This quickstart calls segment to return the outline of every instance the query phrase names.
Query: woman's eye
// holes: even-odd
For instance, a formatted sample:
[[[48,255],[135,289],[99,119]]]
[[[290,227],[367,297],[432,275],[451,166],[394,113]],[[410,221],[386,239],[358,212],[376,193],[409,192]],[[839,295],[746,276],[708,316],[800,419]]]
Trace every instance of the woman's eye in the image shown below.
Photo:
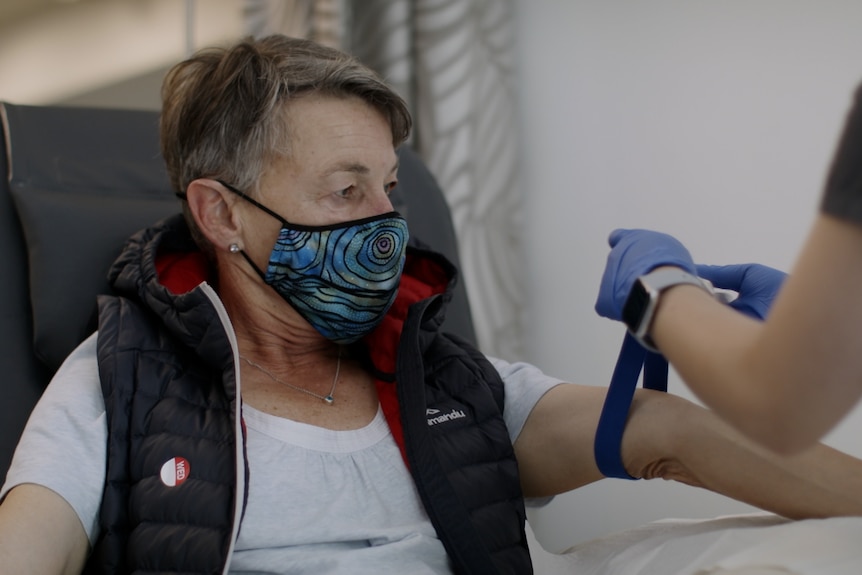
[[[346,199],[350,197],[354,194],[355,190],[355,186],[349,186],[334,193],[340,198]]]
[[[384,190],[387,195],[390,195],[396,187],[397,185],[397,181],[392,182],[388,183],[384,186]]]

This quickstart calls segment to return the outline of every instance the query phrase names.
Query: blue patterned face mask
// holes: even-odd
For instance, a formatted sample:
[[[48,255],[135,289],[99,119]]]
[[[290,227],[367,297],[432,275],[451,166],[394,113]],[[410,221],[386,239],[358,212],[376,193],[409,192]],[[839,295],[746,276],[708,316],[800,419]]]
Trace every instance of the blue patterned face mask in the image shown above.
[[[408,234],[407,222],[396,212],[327,226],[308,226],[291,224],[279,215],[230,185],[220,183],[281,222],[282,226],[265,273],[258,268],[245,252],[240,252],[266,283],[272,287],[310,324],[324,337],[339,344],[352,343],[369,333],[380,323],[395,299],[404,263]]]

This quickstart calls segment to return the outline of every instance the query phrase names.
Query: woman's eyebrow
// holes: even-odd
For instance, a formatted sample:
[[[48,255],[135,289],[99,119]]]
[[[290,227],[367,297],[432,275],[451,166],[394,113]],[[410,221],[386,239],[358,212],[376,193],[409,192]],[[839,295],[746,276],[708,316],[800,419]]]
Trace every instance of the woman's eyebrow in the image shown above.
[[[363,175],[370,173],[370,168],[363,164],[356,162],[349,161],[347,162],[341,162],[336,164],[323,172],[323,176],[328,176],[335,173],[342,172],[348,172]],[[390,174],[397,171],[401,163],[397,160],[389,172]]]
[[[366,174],[370,172],[370,170],[366,165],[355,162],[340,162],[325,170],[323,175],[327,176],[339,172],[348,172],[360,174]]]

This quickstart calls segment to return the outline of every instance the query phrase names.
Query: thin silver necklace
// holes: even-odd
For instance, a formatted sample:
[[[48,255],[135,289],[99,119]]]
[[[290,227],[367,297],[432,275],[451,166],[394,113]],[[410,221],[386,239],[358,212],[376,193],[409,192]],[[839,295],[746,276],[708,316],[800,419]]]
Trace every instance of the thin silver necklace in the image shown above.
[[[310,395],[323,401],[328,405],[334,405],[334,392],[337,384],[340,371],[342,352],[342,347],[339,346],[336,369],[331,388],[329,393],[324,396],[313,392],[309,390],[289,383],[281,380],[265,368],[244,356],[240,354],[240,358],[253,367],[259,370],[265,374],[275,382],[300,392]]]

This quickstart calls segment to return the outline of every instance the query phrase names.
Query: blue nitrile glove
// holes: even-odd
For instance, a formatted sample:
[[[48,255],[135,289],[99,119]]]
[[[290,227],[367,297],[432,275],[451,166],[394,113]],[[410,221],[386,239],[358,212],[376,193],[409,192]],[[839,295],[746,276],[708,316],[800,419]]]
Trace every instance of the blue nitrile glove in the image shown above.
[[[785,272],[760,264],[739,264],[722,266],[700,265],[695,266],[699,276],[710,281],[716,288],[732,290],[738,292],[738,298],[731,302],[730,306],[751,317],[761,320],[765,318],[772,303],[787,276]]]
[[[688,251],[678,240],[666,234],[654,231],[635,229],[617,229],[611,233],[608,240],[612,249],[608,256],[595,308],[599,315],[621,322],[623,306],[637,278],[658,267],[666,265],[676,266],[694,275],[695,265]]]

